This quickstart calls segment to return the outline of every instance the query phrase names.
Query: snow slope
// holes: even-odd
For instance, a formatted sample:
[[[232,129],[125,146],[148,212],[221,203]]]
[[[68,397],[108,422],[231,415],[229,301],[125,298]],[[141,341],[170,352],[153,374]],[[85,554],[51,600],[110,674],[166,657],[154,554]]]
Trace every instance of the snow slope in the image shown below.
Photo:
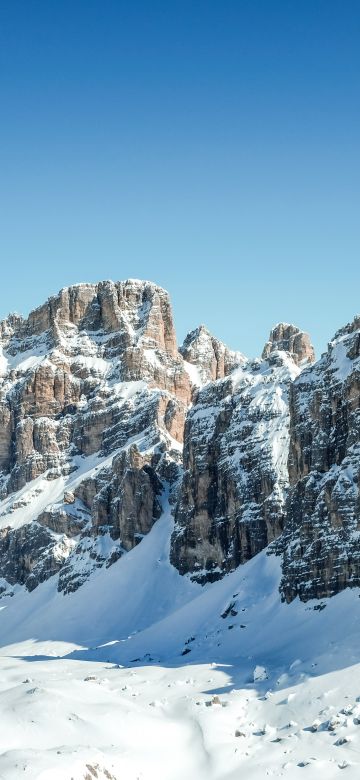
[[[263,552],[221,581],[202,587],[179,575],[167,562],[172,519],[168,509],[141,543],[108,570],[98,569],[79,590],[66,596],[56,591],[57,577],[53,577],[30,594],[21,589],[12,598],[1,599],[0,697],[2,717],[0,736],[0,779],[13,780],[23,777],[35,780],[87,780],[94,777],[120,780],[233,780],[240,777],[259,780],[267,776],[279,777],[336,778],[345,770],[345,777],[359,778],[360,762],[359,590],[347,590],[329,600],[285,605],[277,594],[280,575],[279,559]]]

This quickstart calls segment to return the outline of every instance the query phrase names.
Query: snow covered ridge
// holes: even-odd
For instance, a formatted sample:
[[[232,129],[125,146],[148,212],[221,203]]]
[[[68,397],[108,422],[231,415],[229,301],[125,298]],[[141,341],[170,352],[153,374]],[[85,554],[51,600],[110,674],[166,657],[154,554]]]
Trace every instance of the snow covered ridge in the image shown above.
[[[358,486],[358,320],[339,333],[329,347],[328,356],[315,363],[309,337],[295,326],[280,323],[272,330],[261,359],[248,361],[241,352],[231,351],[202,326],[191,332],[178,350],[169,295],[152,282],[132,281],[74,285],[64,289],[24,319],[15,314],[0,324],[0,589],[5,594],[24,586],[32,592],[49,577],[63,595],[72,593],[103,569],[107,571],[143,540],[162,516],[162,500],[167,494],[176,520],[168,552],[173,566],[201,584],[224,577],[276,539],[282,538],[277,549],[284,549],[283,598],[321,596],[356,582],[356,525],[359,515]],[[306,498],[321,481],[316,518],[316,545],[312,539],[312,509]],[[328,516],[333,524],[332,540],[336,540],[327,555],[323,537],[329,539]],[[335,467],[341,470],[341,479],[328,494]],[[325,388],[328,396],[326,409],[318,399]],[[328,457],[317,465],[323,445]],[[331,430],[323,430],[328,418],[332,416]]]

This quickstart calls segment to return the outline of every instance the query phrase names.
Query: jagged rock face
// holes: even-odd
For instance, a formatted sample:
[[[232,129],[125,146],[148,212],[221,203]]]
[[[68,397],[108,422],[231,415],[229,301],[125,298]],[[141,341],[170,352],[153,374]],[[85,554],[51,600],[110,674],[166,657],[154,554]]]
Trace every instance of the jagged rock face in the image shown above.
[[[251,361],[229,350],[203,327],[191,332],[178,352],[168,294],[151,282],[132,281],[67,287],[25,319],[14,314],[0,324],[0,594],[22,585],[31,590],[50,576],[57,575],[57,586],[64,594],[78,588],[98,566],[109,566],[140,542],[161,515],[164,486],[169,487],[176,523],[171,545],[171,561],[181,572],[202,583],[222,576],[275,540],[283,552],[283,599],[323,597],[360,582],[360,317],[337,333],[326,354],[315,364],[309,337],[294,326],[280,324],[273,329],[261,360]],[[184,474],[182,470],[182,445],[185,427]]]
[[[2,344],[0,402],[0,461],[7,490],[16,490],[48,469],[62,466],[65,460],[64,454],[73,444],[87,456],[105,446],[111,428],[119,424],[119,403],[114,403],[115,397],[122,397],[121,382],[139,382],[163,391],[159,424],[170,428],[172,437],[181,442],[185,409],[191,394],[190,380],[177,350],[169,300],[166,292],[150,283],[130,281],[119,283],[106,282],[95,285],[80,285],[62,290],[58,295],[30,314],[28,320],[10,318],[1,326]]]
[[[360,503],[359,490],[360,468],[360,316],[337,333],[328,350],[316,364],[302,373],[292,386],[290,394],[290,430],[289,475],[291,487],[288,506],[286,529],[283,542],[284,552],[282,594],[288,602],[298,595],[302,600],[331,596],[347,586],[360,586]]]
[[[188,369],[191,377],[196,385],[201,385],[209,381],[213,381],[228,376],[235,367],[240,365],[245,362],[245,357],[239,352],[235,352],[230,350],[220,341],[210,334],[205,326],[201,325],[196,329],[192,331],[188,334],[179,350],[184,359],[189,365]]]
[[[8,527],[0,529],[0,577],[7,581],[10,585],[20,584],[25,585],[29,591],[34,590],[37,585],[59,571],[73,548],[68,536],[56,537],[47,527],[43,527],[36,522],[15,529]]]
[[[265,344],[262,355],[265,360],[272,352],[280,350],[288,352],[294,361],[299,366],[303,366],[307,363],[313,363],[315,360],[315,353],[308,334],[302,331],[294,325],[284,323],[280,323],[274,327],[269,336],[269,341]]]
[[[97,284],[79,284],[62,290],[37,309],[31,312],[27,320],[13,315],[3,323],[0,330],[2,337],[10,340],[14,335],[19,339],[30,341],[48,331],[50,340],[54,345],[62,343],[63,330],[73,326],[80,330],[116,332],[123,346],[134,346],[140,339],[145,347],[158,348],[175,357],[177,353],[176,339],[169,297],[166,291],[152,283],[135,280],[128,280],[124,282],[103,281]]]
[[[287,466],[288,444],[288,394],[290,381],[299,371],[292,359],[285,352],[273,352],[267,361],[248,362],[234,371],[228,379],[208,384],[197,395],[196,402],[188,415],[185,429],[184,462],[185,472],[176,513],[176,525],[172,541],[171,560],[182,574],[190,573],[192,578],[201,583],[217,579],[254,555],[280,534],[283,526],[286,493],[288,485]]]
[[[112,559],[135,545],[159,515],[160,478],[178,479],[185,416],[192,392],[192,384],[178,350],[168,294],[152,283],[130,280],[126,282],[77,285],[63,290],[29,315],[27,320],[14,314],[0,324],[0,485],[2,524],[19,525],[4,534],[0,570],[0,575],[12,584],[16,581],[31,587],[60,569],[68,555],[67,567],[59,584],[62,589],[71,589],[88,574],[92,566]],[[82,470],[94,484],[91,504],[81,496],[81,478],[75,475]],[[64,480],[73,478],[75,497],[74,507],[64,500]],[[96,455],[99,464],[94,481],[92,465],[86,468],[86,459]],[[123,451],[135,441],[137,457],[133,448],[131,465]],[[16,554],[19,561],[11,576],[11,556]],[[29,506],[35,497],[36,505],[32,513]],[[32,483],[40,486],[32,491]]]
[[[115,456],[110,469],[80,483],[75,492],[74,498],[89,511],[91,518],[90,522],[81,535],[73,555],[63,567],[60,573],[58,589],[64,592],[70,592],[80,586],[86,578],[93,565],[112,565],[123,553],[132,549],[150,531],[153,524],[161,515],[160,497],[162,492],[162,483],[157,471],[161,458],[160,454],[141,453],[134,445]]]

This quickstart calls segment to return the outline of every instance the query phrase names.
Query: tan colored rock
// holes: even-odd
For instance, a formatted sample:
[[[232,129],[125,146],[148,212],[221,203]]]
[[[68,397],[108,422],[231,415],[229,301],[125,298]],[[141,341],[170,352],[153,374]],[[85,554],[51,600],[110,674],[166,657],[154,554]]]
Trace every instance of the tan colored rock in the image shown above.
[[[35,419],[33,429],[33,445],[35,450],[42,454],[51,455],[58,455],[60,450],[59,445],[57,440],[58,424],[51,419],[42,417]]]
[[[0,403],[0,469],[8,469],[10,465],[11,455],[11,445],[13,425],[13,420],[10,405],[6,402]]]
[[[27,457],[33,454],[34,450],[33,432],[34,430],[34,422],[32,418],[26,417],[18,423],[15,431],[16,449],[16,455],[17,463],[20,464],[24,463]]]
[[[69,323],[76,325],[85,317],[88,309],[96,296],[96,285],[86,284],[82,284],[71,287],[62,289],[57,295],[50,298],[47,302],[30,313],[28,320],[24,324],[29,333],[33,335],[39,335],[52,328],[55,324],[62,325]]]
[[[159,401],[157,419],[159,426],[166,429],[172,438],[181,443],[183,442],[184,430],[187,407],[175,398],[161,394],[159,397]]]
[[[313,363],[315,360],[315,353],[308,334],[302,331],[297,327],[293,325],[284,323],[278,323],[270,333],[269,340],[265,345],[263,350],[262,357],[266,359],[272,352],[279,350],[289,352],[292,358],[297,365],[303,365],[307,363]]]
[[[144,338],[155,344],[160,348],[173,357],[177,357],[177,344],[170,302],[168,294],[159,287],[152,299],[151,305],[144,333]]]
[[[79,381],[66,372],[56,368],[49,362],[45,362],[34,369],[34,370],[20,388],[19,397],[19,404],[22,416],[43,417],[52,417],[63,411],[66,406],[76,404],[79,400],[81,393],[81,387]]]
[[[57,534],[63,534],[70,539],[79,535],[84,530],[84,526],[86,523],[83,518],[71,513],[71,511],[58,508],[52,508],[43,512],[37,519],[37,523],[43,526]]]
[[[65,491],[64,495],[64,499],[63,499],[65,504],[73,504],[75,501],[75,496],[73,492],[71,491]]]

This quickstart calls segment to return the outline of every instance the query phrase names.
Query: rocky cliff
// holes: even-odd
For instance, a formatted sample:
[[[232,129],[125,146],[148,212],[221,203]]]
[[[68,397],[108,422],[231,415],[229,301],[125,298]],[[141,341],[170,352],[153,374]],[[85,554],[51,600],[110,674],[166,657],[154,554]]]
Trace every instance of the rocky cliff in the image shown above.
[[[267,360],[245,361],[226,379],[208,384],[199,392],[186,420],[184,448],[184,475],[175,516],[176,524],[172,542],[171,559],[183,574],[190,573],[192,578],[201,583],[217,579],[252,557],[280,534],[283,527],[288,481],[287,469],[289,413],[288,397],[290,382],[299,372],[297,364],[288,352],[275,350],[270,352]]]
[[[283,596],[289,601],[298,595],[304,600],[333,595],[347,586],[360,586],[360,501],[359,490],[360,468],[360,316],[338,332],[330,343],[327,351],[317,363],[303,371],[292,385],[290,391],[290,445],[288,465],[290,488],[287,511],[286,532],[283,539],[284,555],[282,590]]]
[[[229,375],[234,368],[245,362],[245,358],[242,353],[229,350],[229,348],[211,334],[205,326],[201,325],[196,329],[192,331],[188,334],[179,350],[185,361],[187,369],[196,386],[200,386],[208,382],[223,378]]]
[[[268,358],[271,353],[275,351],[284,351],[289,353],[292,359],[298,366],[302,367],[315,361],[315,352],[308,334],[303,332],[297,327],[291,324],[284,323],[280,323],[273,328],[270,334],[268,342],[265,344],[262,355],[264,359]]]
[[[179,572],[200,583],[219,579],[266,547],[282,555],[283,576],[281,586],[283,600],[321,598],[360,583],[360,496],[360,317],[338,332],[317,364],[308,335],[293,325],[279,323],[271,332],[260,359],[248,360],[242,353],[231,351],[203,326],[191,331],[178,350],[168,293],[153,283],[132,280],[81,285],[65,288],[25,318],[13,314],[0,324],[0,594],[8,594],[22,586],[31,591],[49,577],[56,576],[58,590],[66,594],[80,587],[97,567],[108,567],[142,541],[169,503],[175,518],[169,557]]]
[[[94,566],[111,562],[141,539],[159,515],[163,479],[171,485],[178,476],[185,415],[191,397],[192,385],[177,346],[169,298],[166,292],[152,283],[131,280],[117,283],[82,284],[65,289],[23,320],[17,316],[10,317],[0,325],[0,475],[1,505],[0,574],[9,584],[24,583],[30,589],[65,565],[58,587],[68,590],[80,584]]]

